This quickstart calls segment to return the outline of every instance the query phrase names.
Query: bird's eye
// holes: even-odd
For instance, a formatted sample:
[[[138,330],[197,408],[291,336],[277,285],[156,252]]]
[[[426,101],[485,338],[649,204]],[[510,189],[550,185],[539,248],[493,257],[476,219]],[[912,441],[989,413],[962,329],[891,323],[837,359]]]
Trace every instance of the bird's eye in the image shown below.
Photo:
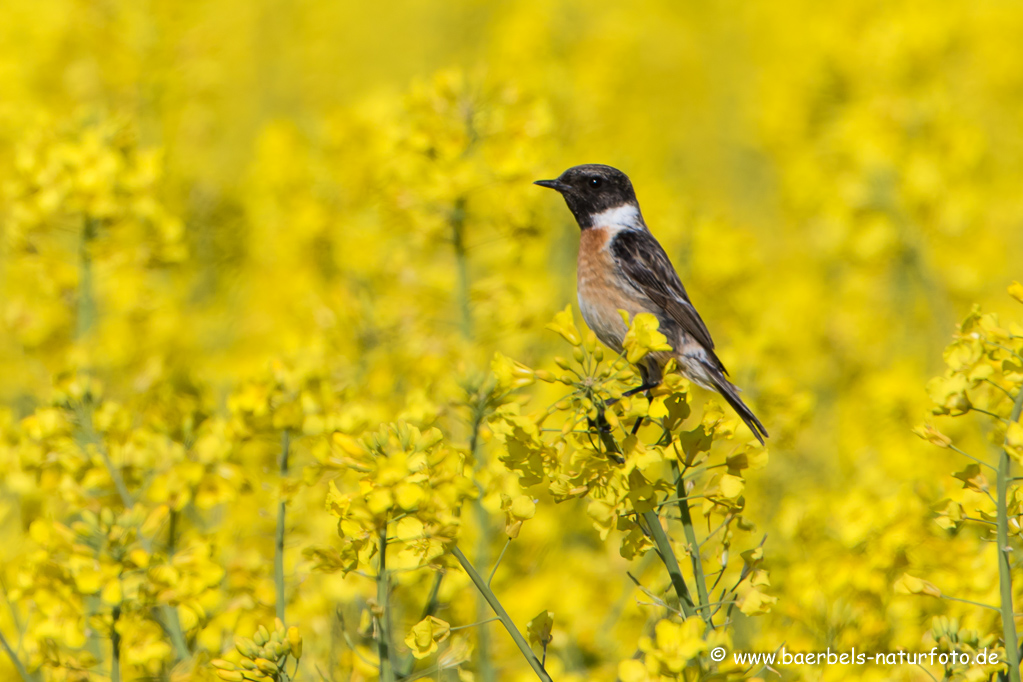
[[[603,183],[602,178],[598,177],[594,177],[589,180],[590,186],[594,188],[600,188]]]

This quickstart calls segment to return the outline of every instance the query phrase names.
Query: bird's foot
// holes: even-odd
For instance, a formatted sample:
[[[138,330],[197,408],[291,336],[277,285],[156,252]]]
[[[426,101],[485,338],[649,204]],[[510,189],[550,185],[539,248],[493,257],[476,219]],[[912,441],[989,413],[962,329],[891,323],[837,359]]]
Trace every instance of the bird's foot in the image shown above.
[[[597,431],[601,436],[603,441],[603,436],[609,436],[611,432],[610,423],[606,420],[604,408],[600,407],[596,419],[587,418],[589,429]],[[625,460],[621,455],[613,451],[609,450],[606,454],[612,460],[619,464],[624,464]]]

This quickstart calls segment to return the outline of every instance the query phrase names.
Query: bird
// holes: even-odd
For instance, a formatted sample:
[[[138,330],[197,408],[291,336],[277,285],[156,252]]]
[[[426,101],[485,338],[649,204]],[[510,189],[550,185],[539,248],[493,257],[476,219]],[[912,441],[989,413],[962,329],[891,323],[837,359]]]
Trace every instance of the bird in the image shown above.
[[[729,381],[727,370],[716,354],[714,342],[664,249],[650,231],[643,217],[630,178],[620,170],[604,164],[585,164],[571,167],[554,180],[537,180],[534,184],[557,191],[564,199],[580,228],[577,277],[578,300],[583,319],[603,344],[620,355],[628,327],[618,310],[625,310],[631,319],[640,313],[651,313],[659,320],[659,332],[665,335],[673,350],[647,354],[638,366],[642,383],[627,396],[655,388],[662,382],[664,364],[674,358],[681,373],[699,386],[719,393],[763,445],[768,434],[762,423],[740,397],[738,388]]]

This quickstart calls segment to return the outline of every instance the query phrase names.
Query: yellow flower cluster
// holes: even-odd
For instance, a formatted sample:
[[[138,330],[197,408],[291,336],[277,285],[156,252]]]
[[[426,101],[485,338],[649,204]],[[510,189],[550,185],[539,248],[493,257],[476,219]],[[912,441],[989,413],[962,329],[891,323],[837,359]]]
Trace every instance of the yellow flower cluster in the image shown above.
[[[478,494],[473,482],[464,472],[466,464],[462,455],[446,446],[439,429],[431,429],[425,433],[404,423],[384,427],[358,444],[338,435],[346,466],[359,479],[351,486],[352,492],[343,494],[332,480],[326,503],[328,512],[337,517],[341,547],[332,561],[346,572],[367,566],[372,558],[389,542],[390,526],[393,522],[393,538],[402,546],[392,567],[417,567],[432,564],[445,554],[445,548],[457,541],[462,503]]]
[[[987,438],[1018,464],[1023,464],[1023,424],[1020,420],[1020,397],[1023,393],[1023,323],[1013,322],[1003,329],[996,314],[982,314],[977,306],[973,310],[961,324],[954,341],[945,349],[944,358],[948,368],[943,376],[932,379],[928,385],[928,391],[935,405],[932,412],[936,415],[960,416],[973,412],[988,416],[993,422]],[[964,453],[972,461],[954,475],[968,492],[965,496],[946,500],[939,511],[938,524],[952,531],[970,519],[970,513],[964,503],[977,512],[982,520],[993,523],[996,517],[994,498],[989,497],[996,490],[989,479],[995,469],[975,456]],[[1020,536],[1023,519],[1023,487],[1007,483],[1003,497],[1007,497],[1007,531],[1010,536]],[[929,423],[916,428],[916,433],[933,445],[963,452],[950,438]]]

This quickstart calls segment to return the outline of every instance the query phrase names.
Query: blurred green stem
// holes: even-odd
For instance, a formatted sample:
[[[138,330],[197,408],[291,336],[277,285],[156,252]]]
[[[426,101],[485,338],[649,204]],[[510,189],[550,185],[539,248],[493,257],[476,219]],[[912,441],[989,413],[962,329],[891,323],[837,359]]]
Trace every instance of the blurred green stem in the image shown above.
[[[0,631],[0,644],[7,654],[23,682],[36,682],[37,678],[29,673],[15,652],[12,648],[4,635]]]
[[[480,593],[491,607],[502,623],[529,664],[542,682],[552,682],[551,678],[523,636],[517,629],[514,623],[493,592],[458,547],[454,546],[452,553],[462,566]]]
[[[288,470],[288,463],[290,444],[290,432],[284,428],[281,438],[281,449],[279,463],[281,482],[281,498],[279,502],[275,542],[275,555],[274,559],[276,598],[276,615],[282,622],[286,622],[285,615],[284,541],[285,537],[286,503],[284,491],[284,485]]]
[[[134,502],[122,476],[120,469],[115,467],[100,437],[96,432],[93,426],[93,412],[91,398],[86,397],[76,409],[76,414],[79,424],[77,432],[78,445],[85,451],[88,445],[92,445],[100,456],[112,480],[124,507],[127,510],[133,508]]]
[[[474,477],[480,494],[472,503],[479,531],[479,537],[477,545],[477,562],[482,566],[489,564],[491,537],[489,515],[482,501],[485,492],[479,482],[478,475]],[[472,406],[472,422],[469,449],[474,462],[474,472],[478,474],[484,466],[479,447],[479,434],[485,415],[486,399],[483,388],[478,388]],[[477,631],[478,664],[477,671],[481,682],[493,682],[496,677],[491,663],[489,630],[484,626]],[[484,598],[477,599],[476,621],[486,620],[487,608]]]
[[[190,659],[191,655],[186,638],[180,624],[176,607],[168,604],[164,604],[159,607],[160,616],[157,620],[163,627],[170,637],[176,653],[178,660],[185,660]]]
[[[379,536],[379,558],[377,578],[377,607],[380,611],[377,621],[378,627],[378,651],[380,678],[380,682],[395,682],[394,670],[390,658],[390,635],[389,610],[388,606],[389,594],[388,574],[386,564],[387,525],[386,522]]]
[[[125,509],[131,509],[134,503],[119,469],[115,467],[101,439],[92,426],[92,403],[85,403],[78,408],[79,427],[77,431],[78,445],[84,449],[91,444],[100,455],[105,467],[109,473]],[[163,604],[153,610],[153,618],[164,630],[170,638],[179,660],[186,660],[191,656],[185,636],[181,626],[176,607],[168,604]],[[139,541],[147,552],[152,552],[152,539],[141,535]],[[173,548],[173,530],[169,543]]]
[[[95,300],[93,294],[93,276],[90,246],[97,233],[98,223],[95,219],[85,216],[83,220],[83,224],[79,247],[79,279],[77,297],[76,326],[76,339],[81,340],[89,331],[95,322],[96,314]]]
[[[468,256],[465,241],[466,213],[466,202],[464,197],[459,197],[455,202],[451,212],[450,221],[452,232],[452,242],[455,254],[458,280],[458,298],[461,316],[460,323],[462,334],[467,340],[473,337],[473,326]],[[485,416],[486,400],[481,387],[477,387],[471,403],[472,421],[469,450],[474,462],[475,471],[479,472],[485,464],[481,459],[478,444],[480,427]],[[489,563],[491,539],[489,514],[481,502],[484,492],[480,485],[480,496],[472,503],[479,531],[479,538],[476,551],[478,564],[485,565]],[[495,676],[491,663],[489,633],[486,627],[481,627],[477,633],[477,672],[481,682],[494,682]],[[483,620],[486,615],[486,605],[480,598],[477,602],[477,620]]]
[[[460,197],[456,200],[451,213],[450,222],[452,230],[452,241],[455,252],[458,281],[458,295],[461,314],[461,328],[464,337],[468,339],[472,337],[473,327],[468,266],[468,258],[465,244],[466,200]]]
[[[114,607],[112,612],[111,635],[111,682],[120,682],[121,677],[120,662],[121,637],[117,629],[117,625],[121,611],[121,607],[119,603],[118,605]]]
[[[678,500],[678,506],[692,563],[698,596],[701,613],[710,629],[714,629],[712,614],[707,606],[710,602],[703,569],[700,548],[693,524],[685,486],[685,480],[681,477],[678,463],[674,461],[671,464],[673,475],[677,482],[676,492]]]
[[[1019,646],[1014,617],[1010,548],[1008,534],[1008,521],[1007,500],[1011,461],[1006,444],[1000,452],[997,476],[997,527],[996,531],[998,552],[999,580],[1003,634],[1008,665],[1007,678],[1010,682],[1021,682]],[[1023,386],[1018,391],[1010,418],[1010,422],[1017,422],[1023,410]]]

